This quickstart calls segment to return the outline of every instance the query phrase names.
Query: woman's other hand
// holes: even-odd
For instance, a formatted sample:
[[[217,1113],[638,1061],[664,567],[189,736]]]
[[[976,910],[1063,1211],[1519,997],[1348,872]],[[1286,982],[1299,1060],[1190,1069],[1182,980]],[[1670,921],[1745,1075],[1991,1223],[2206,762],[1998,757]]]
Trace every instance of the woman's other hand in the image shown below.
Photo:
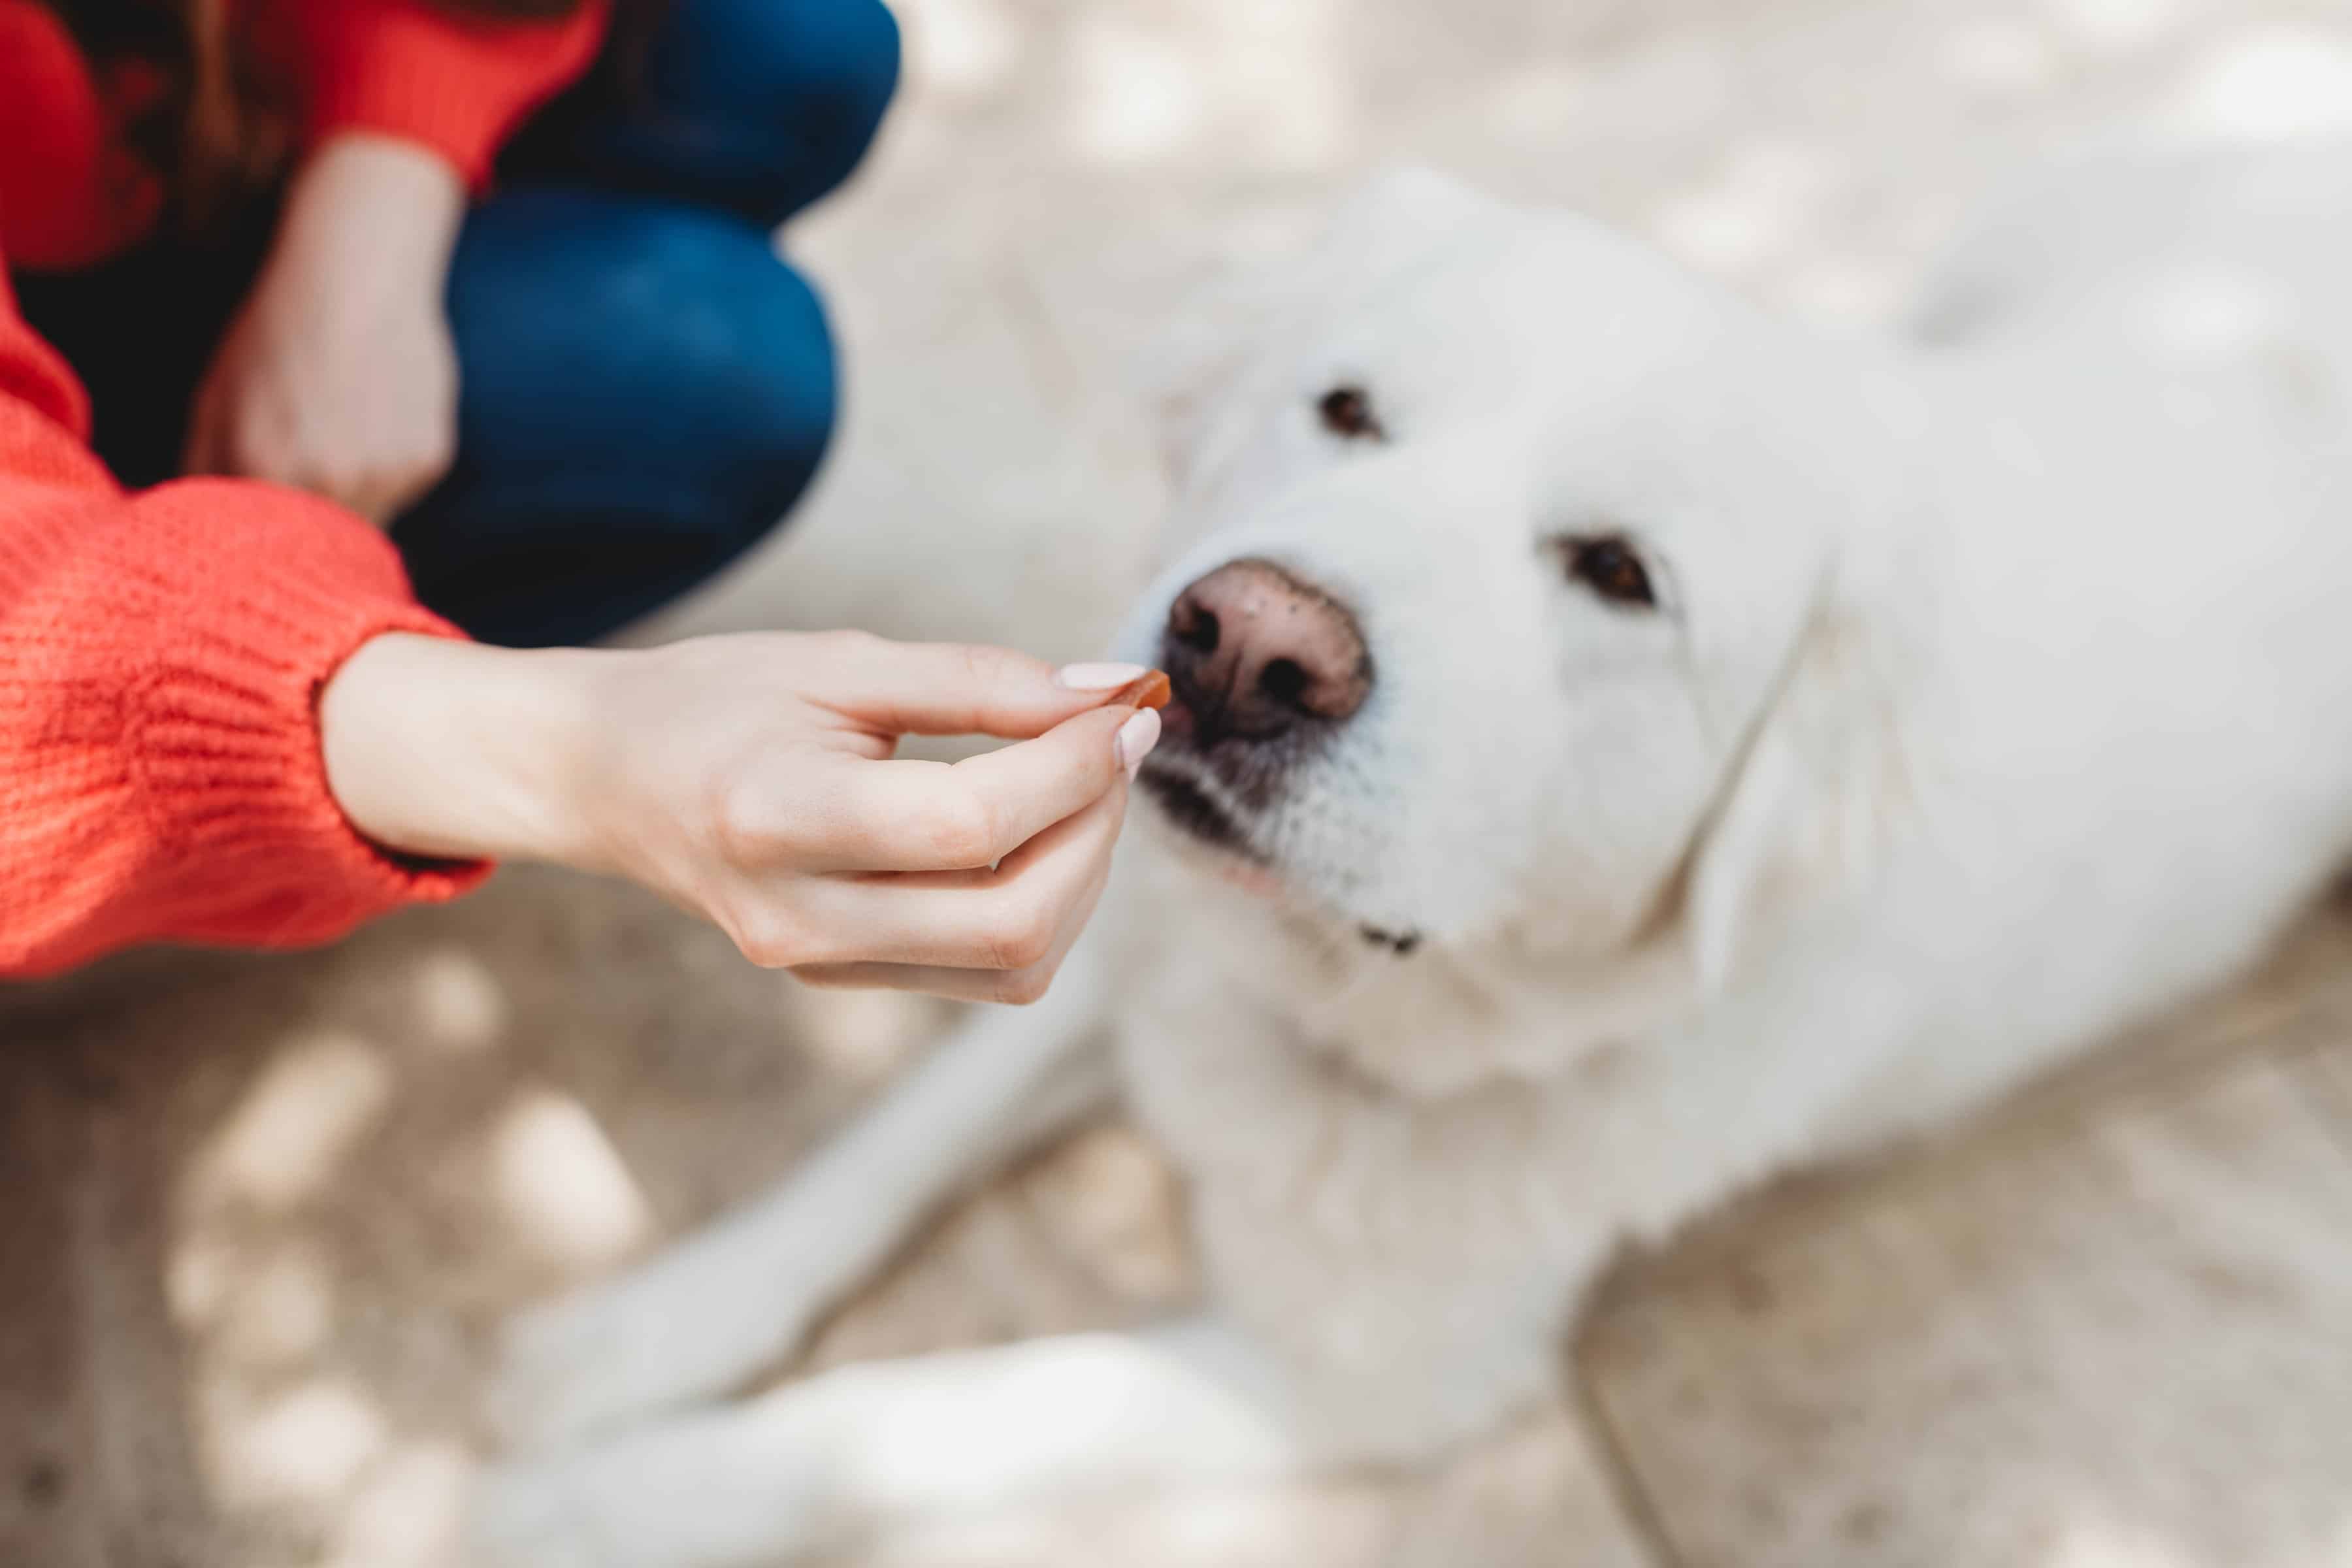
[[[432,153],[389,138],[351,133],[329,140],[307,161],[293,181],[272,253],[196,395],[184,465],[187,471],[264,479],[312,491],[383,525],[394,518],[446,475],[455,453],[458,373],[444,301],[449,258],[466,207],[466,192],[456,169]]]

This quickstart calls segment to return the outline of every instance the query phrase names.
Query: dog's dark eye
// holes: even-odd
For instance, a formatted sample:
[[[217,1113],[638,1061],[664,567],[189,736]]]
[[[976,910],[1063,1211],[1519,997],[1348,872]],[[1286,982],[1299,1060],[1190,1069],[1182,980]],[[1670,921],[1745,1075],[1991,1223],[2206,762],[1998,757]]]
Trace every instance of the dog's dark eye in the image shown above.
[[[1318,413],[1324,428],[1344,439],[1384,439],[1386,433],[1374,413],[1368,393],[1359,386],[1340,384],[1324,393],[1317,404]]]
[[[1656,601],[1649,574],[1633,549],[1622,539],[1605,537],[1564,542],[1568,573],[1612,603],[1641,607],[1654,607]]]

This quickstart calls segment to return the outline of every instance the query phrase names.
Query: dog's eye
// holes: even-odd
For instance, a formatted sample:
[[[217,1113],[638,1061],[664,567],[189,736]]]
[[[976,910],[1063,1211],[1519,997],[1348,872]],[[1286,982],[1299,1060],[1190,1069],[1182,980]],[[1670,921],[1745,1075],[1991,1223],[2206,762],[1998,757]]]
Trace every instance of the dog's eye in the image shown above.
[[[1360,386],[1342,384],[1325,392],[1318,401],[1317,411],[1325,429],[1344,439],[1385,440],[1386,432],[1373,411],[1369,394]]]
[[[1648,572],[1634,551],[1622,539],[1611,537],[1563,541],[1567,569],[1571,577],[1587,584],[1604,599],[1616,604],[1645,608],[1656,606],[1655,595]]]

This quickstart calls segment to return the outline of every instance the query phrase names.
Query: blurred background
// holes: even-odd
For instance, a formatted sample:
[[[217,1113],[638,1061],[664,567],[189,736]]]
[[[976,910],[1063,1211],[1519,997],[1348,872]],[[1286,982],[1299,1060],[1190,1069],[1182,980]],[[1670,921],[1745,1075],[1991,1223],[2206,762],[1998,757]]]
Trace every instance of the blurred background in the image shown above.
[[[908,41],[907,86],[863,176],[782,240],[827,291],[846,348],[848,423],[818,492],[791,530],[712,592],[635,635],[837,624],[1087,655],[1122,607],[1160,500],[1149,431],[1131,391],[1159,337],[1223,270],[1294,242],[1351,176],[1398,159],[1443,165],[1510,195],[1588,209],[1773,302],[1856,331],[1880,324],[1970,199],[2040,152],[2121,122],[2294,135],[2352,123],[2352,2],[2304,0],[894,0]],[[462,905],[400,916],[328,953],[271,959],[141,954],[56,985],[0,989],[0,1563],[57,1568],[440,1568],[476,1447],[471,1408],[488,1328],[521,1300],[598,1273],[773,1179],[935,1037],[950,1015],[924,1002],[803,994],[644,895],[566,876],[515,870]],[[1772,1194],[1613,1277],[1562,1367],[1576,1409],[1505,1435],[1441,1474],[991,1521],[876,1548],[858,1563],[982,1564],[1969,1565],[2044,1568],[2280,1568],[2352,1562],[2352,936],[2327,913],[2252,984],[1935,1149]],[[806,1364],[1128,1321],[1183,1302],[1192,1287],[1172,1180],[1146,1145],[1116,1124],[1084,1133],[964,1205],[824,1331]]]

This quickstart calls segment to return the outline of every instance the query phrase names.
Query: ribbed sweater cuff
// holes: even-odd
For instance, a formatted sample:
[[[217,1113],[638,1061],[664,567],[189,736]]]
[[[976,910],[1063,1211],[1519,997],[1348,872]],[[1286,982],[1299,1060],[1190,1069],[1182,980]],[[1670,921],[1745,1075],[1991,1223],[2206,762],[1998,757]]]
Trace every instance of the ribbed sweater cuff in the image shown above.
[[[208,869],[190,917],[246,941],[303,943],[331,939],[374,913],[403,903],[448,899],[479,882],[489,868],[418,860],[384,850],[353,830],[328,787],[316,717],[320,691],[346,658],[373,637],[396,631],[453,637],[463,635],[387,584],[353,582],[310,563],[260,562],[251,566],[244,593],[188,626],[185,640],[168,647],[130,697],[126,716],[133,728],[127,752],[142,773],[141,796],[170,805],[165,833]],[[246,883],[263,891],[247,906],[219,899],[214,889],[236,883],[228,868],[250,868]]]
[[[559,23],[491,25],[459,22],[418,5],[384,0],[346,0],[339,5],[316,7],[311,22],[314,65],[309,119],[312,142],[339,132],[363,131],[418,142],[447,158],[477,192],[487,185],[498,151],[528,114],[587,69],[604,38],[604,9],[595,3]]]
[[[21,727],[11,777],[0,781],[0,834],[14,868],[0,889],[0,973],[47,973],[135,942],[159,940],[293,947],[330,941],[394,906],[450,898],[480,881],[489,867],[417,861],[380,848],[353,829],[329,791],[315,712],[320,690],[343,660],[373,637],[390,632],[460,635],[412,600],[396,552],[383,537],[325,502],[261,485],[191,479],[144,493],[122,517],[94,519],[50,610],[23,613],[0,667],[0,714]]]

